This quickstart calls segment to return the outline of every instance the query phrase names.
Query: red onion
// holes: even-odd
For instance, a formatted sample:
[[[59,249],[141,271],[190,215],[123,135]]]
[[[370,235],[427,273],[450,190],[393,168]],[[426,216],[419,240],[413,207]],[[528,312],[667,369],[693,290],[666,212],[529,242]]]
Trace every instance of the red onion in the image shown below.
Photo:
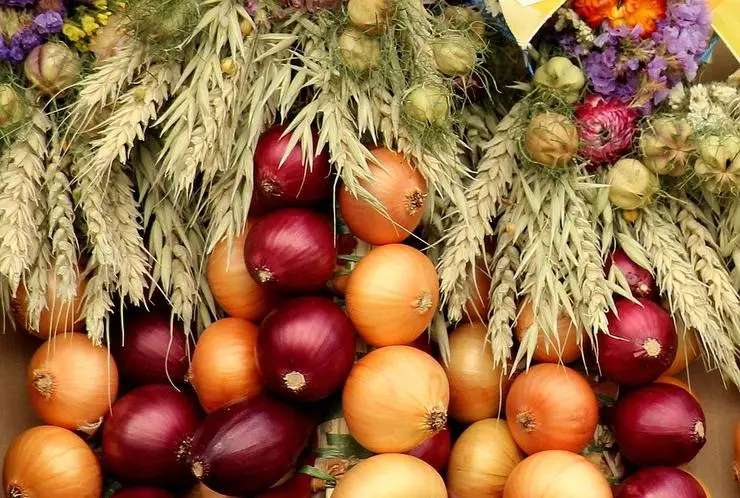
[[[133,315],[127,319],[121,341],[114,341],[111,349],[122,378],[131,385],[136,386],[159,383],[169,383],[184,384],[189,367],[188,345],[182,326],[176,322],[171,325],[170,316],[155,312],[146,312]]]
[[[288,208],[276,211],[261,218],[248,234],[245,246],[245,260],[249,271],[256,282],[278,291],[295,292],[308,292],[320,290],[333,275],[337,256],[333,231],[328,221],[319,214],[309,210]]]
[[[135,488],[128,488],[120,490],[114,493],[110,498],[175,498],[175,495],[168,491],[159,488],[147,487],[139,487]]]
[[[332,183],[328,153],[325,148],[321,154],[314,156],[312,166],[303,162],[302,145],[298,142],[286,156],[292,133],[285,134],[287,126],[279,125],[271,128],[260,137],[254,156],[255,189],[270,205],[278,207],[299,206],[310,206],[330,196]],[[314,130],[312,134],[313,150],[318,146],[318,135]]]
[[[452,445],[451,434],[448,428],[446,427],[438,432],[431,438],[416,448],[408,452],[409,455],[416,457],[429,464],[441,473],[446,469],[449,459]]]
[[[641,470],[626,479],[615,494],[613,498],[708,498],[701,485],[692,475],[680,469],[672,467],[654,467]]]
[[[209,414],[194,437],[191,452],[191,467],[193,474],[209,488],[221,494],[238,496],[263,492],[281,481],[293,471],[315,427],[317,420],[311,412],[302,411],[264,396],[254,398],[236,403]]]
[[[633,463],[641,467],[656,466],[679,466],[692,460],[699,452],[706,442],[705,435],[706,422],[703,410],[695,397],[680,387],[669,384],[652,384],[627,394],[616,405],[613,412],[613,421],[615,437],[624,456]]]
[[[622,272],[634,297],[639,298],[654,299],[657,295],[657,289],[655,280],[650,271],[638,265],[628,257],[622,249],[617,249],[606,262],[605,270],[608,275],[613,265],[614,265]]]
[[[200,424],[201,412],[193,398],[178,391],[170,385],[150,385],[135,389],[114,404],[111,415],[105,423],[102,438],[104,464],[121,482],[169,486],[186,486],[190,483],[187,460],[191,439]]]
[[[290,400],[310,402],[324,399],[339,390],[349,374],[355,358],[356,340],[354,327],[340,307],[330,300],[320,297],[303,297],[286,302],[269,314],[262,323],[257,344],[257,357],[263,381],[274,393]]]
[[[613,311],[609,315],[609,334],[598,334],[598,359],[602,374],[607,378],[625,386],[639,386],[655,381],[672,364],[677,352],[678,340],[673,321],[667,312],[660,305],[645,299],[640,299],[638,304],[626,299],[621,299],[616,302],[616,316]]]

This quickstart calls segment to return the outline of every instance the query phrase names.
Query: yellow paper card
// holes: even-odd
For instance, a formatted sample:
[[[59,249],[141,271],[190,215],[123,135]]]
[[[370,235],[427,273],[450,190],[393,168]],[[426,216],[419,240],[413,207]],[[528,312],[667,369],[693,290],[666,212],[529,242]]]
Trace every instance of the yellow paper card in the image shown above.
[[[532,1],[520,0],[500,0],[500,7],[503,15],[510,29],[520,46],[525,47],[530,43],[532,39],[552,15],[564,4],[566,0],[544,0],[533,3]]]
[[[709,0],[709,6],[712,11],[713,21],[713,27],[717,33],[737,59],[740,60],[740,0]]]

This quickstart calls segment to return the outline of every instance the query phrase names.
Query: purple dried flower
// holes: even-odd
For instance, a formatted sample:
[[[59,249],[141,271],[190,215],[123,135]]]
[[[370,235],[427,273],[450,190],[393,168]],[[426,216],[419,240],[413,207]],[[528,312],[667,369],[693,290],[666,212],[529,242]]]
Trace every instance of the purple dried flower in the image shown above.
[[[46,12],[38,15],[34,18],[33,25],[37,32],[37,33],[46,35],[61,32],[64,22],[62,15],[58,12],[53,11],[51,12]]]
[[[36,0],[4,0],[4,4],[9,7],[26,7],[34,4]]]
[[[16,45],[23,49],[27,53],[37,46],[44,42],[42,38],[36,31],[29,27],[22,30],[15,34],[11,39],[11,45]]]

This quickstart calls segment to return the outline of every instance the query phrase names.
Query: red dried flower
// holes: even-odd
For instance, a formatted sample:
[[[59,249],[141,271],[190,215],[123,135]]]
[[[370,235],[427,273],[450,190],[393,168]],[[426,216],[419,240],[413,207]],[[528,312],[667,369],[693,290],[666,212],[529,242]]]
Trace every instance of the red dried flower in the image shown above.
[[[607,100],[598,95],[592,94],[587,96],[583,104],[577,107],[575,114],[579,130],[579,135],[582,142],[580,155],[590,161],[594,165],[599,165],[616,162],[628,151],[632,148],[637,128],[637,123],[639,116],[638,110],[617,100]]]

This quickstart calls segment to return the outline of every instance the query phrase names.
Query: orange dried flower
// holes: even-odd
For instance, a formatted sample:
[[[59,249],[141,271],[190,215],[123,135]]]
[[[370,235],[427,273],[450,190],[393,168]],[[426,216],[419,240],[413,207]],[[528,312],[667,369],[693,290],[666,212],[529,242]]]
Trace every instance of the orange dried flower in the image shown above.
[[[573,7],[577,14],[593,28],[599,27],[604,21],[608,21],[612,27],[627,25],[631,29],[638,25],[642,27],[642,35],[646,37],[652,34],[657,29],[657,22],[666,16],[667,6],[666,0],[574,0]]]

